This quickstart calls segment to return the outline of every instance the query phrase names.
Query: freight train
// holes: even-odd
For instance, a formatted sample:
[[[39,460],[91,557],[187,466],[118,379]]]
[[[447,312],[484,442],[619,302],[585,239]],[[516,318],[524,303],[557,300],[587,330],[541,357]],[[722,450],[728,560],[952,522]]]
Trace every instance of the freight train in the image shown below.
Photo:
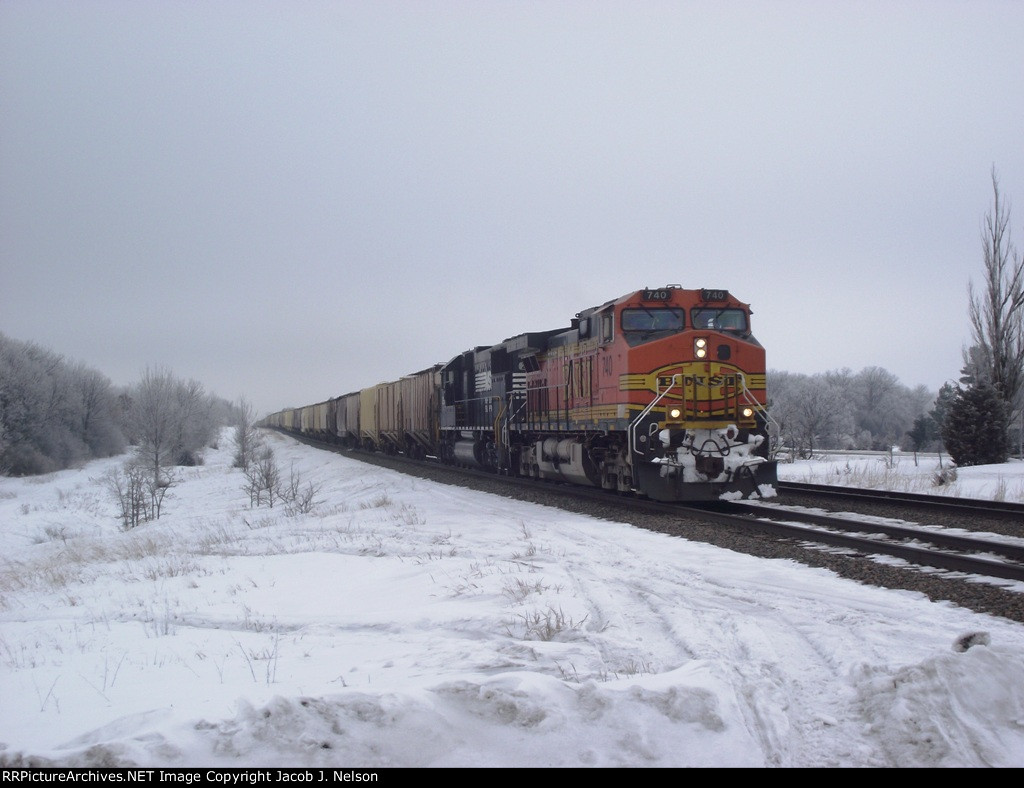
[[[577,313],[567,328],[519,334],[494,345],[475,346],[450,360],[393,381],[267,416],[261,425],[357,450],[386,452],[511,475],[583,485],[665,501],[703,501],[774,496],[777,484],[776,464],[769,452],[765,350],[751,333],[751,308],[724,289],[685,289],[679,285],[642,289]]]

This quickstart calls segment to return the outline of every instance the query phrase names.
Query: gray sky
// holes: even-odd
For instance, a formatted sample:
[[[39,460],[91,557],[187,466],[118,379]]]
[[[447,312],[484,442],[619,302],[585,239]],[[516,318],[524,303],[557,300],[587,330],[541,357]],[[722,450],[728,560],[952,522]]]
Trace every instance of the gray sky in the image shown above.
[[[147,366],[167,368],[230,400],[245,395],[261,412],[314,402],[427,367],[474,345],[565,325],[576,312],[646,286],[725,287],[754,307],[754,325],[773,369],[807,373],[881,365],[908,385],[938,386],[959,373],[961,347],[968,341],[967,282],[982,280],[981,226],[992,199],[992,168],[1011,204],[1014,239],[1024,234],[1024,6],[1020,0],[805,2],[338,2],[3,0],[0,4],[0,332],[84,362],[120,384],[135,382]]]

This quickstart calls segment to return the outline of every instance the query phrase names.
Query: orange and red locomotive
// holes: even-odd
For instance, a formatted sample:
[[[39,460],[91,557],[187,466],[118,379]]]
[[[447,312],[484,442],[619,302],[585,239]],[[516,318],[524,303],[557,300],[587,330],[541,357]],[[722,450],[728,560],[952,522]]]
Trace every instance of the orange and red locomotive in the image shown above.
[[[722,289],[688,289],[671,285],[635,292],[578,313],[568,328],[520,334],[491,346],[477,346],[427,370],[309,407],[271,415],[264,423],[359,448],[433,456],[446,463],[478,467],[498,473],[581,484],[668,501],[775,496],[776,464],[769,456],[765,352],[751,331],[749,306]]]

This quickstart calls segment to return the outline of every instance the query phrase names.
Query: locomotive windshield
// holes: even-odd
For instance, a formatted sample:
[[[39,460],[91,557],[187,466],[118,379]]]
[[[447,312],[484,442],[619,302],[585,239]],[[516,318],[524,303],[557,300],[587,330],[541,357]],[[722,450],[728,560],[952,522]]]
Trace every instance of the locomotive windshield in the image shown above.
[[[669,307],[642,307],[624,309],[621,314],[621,324],[624,338],[629,345],[634,346],[658,338],[662,338],[682,330],[685,325],[685,309]]]
[[[744,310],[733,308],[716,309],[710,308],[692,309],[691,318],[693,328],[744,332],[748,330],[747,316]]]
[[[677,331],[684,328],[685,310],[678,308],[658,308],[625,309],[622,313],[622,328],[623,332],[636,331]]]

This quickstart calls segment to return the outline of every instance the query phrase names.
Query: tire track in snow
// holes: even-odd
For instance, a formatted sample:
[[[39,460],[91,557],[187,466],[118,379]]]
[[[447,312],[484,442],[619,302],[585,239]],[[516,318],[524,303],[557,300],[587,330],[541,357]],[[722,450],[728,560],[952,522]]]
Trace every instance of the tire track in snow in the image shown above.
[[[814,638],[820,627],[813,596],[808,595],[807,618],[791,618],[779,612],[793,608],[792,592],[779,587],[779,605],[773,604],[776,597],[751,590],[764,586],[764,576],[748,587],[726,587],[715,581],[715,560],[748,562],[750,575],[764,574],[760,560],[658,535],[630,535],[633,539],[665,538],[664,560],[654,566],[630,547],[627,538],[615,543],[614,554],[599,565],[570,556],[587,556],[604,543],[614,541],[613,535],[582,525],[563,532],[548,531],[544,536],[566,552],[561,565],[570,572],[573,589],[592,613],[586,635],[610,673],[622,674],[622,666],[636,665],[638,673],[663,674],[694,660],[708,662],[732,686],[752,736],[760,743],[766,767],[863,765],[866,761],[889,766],[882,743],[864,739],[855,693],[843,673],[842,662],[833,656],[853,635],[837,620],[837,643],[820,643]],[[836,725],[847,727],[848,751],[830,754],[830,763],[821,763],[822,753],[831,749]],[[836,691],[822,695],[822,685],[834,687]],[[647,633],[645,640],[634,636],[634,632]],[[850,641],[846,647],[856,651],[857,643]],[[598,529],[621,527],[602,523]]]

